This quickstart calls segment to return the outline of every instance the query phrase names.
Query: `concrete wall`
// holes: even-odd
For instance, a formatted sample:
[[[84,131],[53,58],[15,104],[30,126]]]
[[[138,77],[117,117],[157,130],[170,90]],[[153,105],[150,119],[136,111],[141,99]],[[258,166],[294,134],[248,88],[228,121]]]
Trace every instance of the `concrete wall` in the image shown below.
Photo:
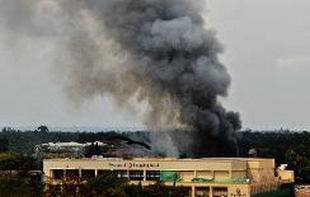
[[[294,175],[294,171],[288,170],[279,170],[277,171],[280,181],[286,183],[290,183],[295,181],[294,178],[295,180]]]

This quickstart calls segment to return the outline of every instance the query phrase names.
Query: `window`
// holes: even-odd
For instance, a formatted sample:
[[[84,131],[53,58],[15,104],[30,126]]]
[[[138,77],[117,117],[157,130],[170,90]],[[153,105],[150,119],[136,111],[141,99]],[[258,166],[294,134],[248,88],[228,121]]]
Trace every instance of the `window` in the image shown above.
[[[141,170],[131,170],[133,171],[129,171],[129,174],[130,180],[143,180],[144,176],[143,175],[143,171]]]
[[[66,179],[69,180],[75,180],[79,178],[79,171],[77,170],[72,170],[74,169],[70,170],[66,170]]]
[[[109,170],[98,170],[97,173],[98,176],[104,176],[113,174],[113,171]]]
[[[128,174],[127,170],[116,170],[118,171],[113,171],[113,175],[114,174],[119,178],[128,178]]]
[[[84,179],[88,179],[96,177],[95,176],[95,170],[82,170],[82,178]]]
[[[62,179],[64,176],[64,170],[52,170],[52,177],[57,180]]]
[[[227,197],[228,195],[228,188],[226,187],[214,187],[213,190],[213,196],[216,197]]]
[[[159,181],[160,179],[160,171],[146,171],[146,180],[151,180],[154,181],[152,180]]]
[[[208,197],[209,197],[209,193],[210,191],[209,187],[196,187],[195,192],[195,196]]]

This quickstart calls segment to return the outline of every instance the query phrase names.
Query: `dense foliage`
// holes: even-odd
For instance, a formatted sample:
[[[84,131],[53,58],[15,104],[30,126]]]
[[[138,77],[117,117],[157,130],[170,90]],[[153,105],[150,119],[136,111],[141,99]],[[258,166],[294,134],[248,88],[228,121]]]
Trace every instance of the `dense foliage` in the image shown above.
[[[43,196],[43,185],[40,179],[34,178],[31,177],[25,174],[9,174],[5,175],[1,175],[0,178],[0,196],[9,197],[31,197],[36,196],[38,197]]]
[[[7,152],[5,153],[0,153],[0,196],[13,197],[24,197],[43,196],[43,184],[41,180],[41,171],[34,171],[39,168],[38,163],[35,158],[26,156],[16,153],[11,153]]]

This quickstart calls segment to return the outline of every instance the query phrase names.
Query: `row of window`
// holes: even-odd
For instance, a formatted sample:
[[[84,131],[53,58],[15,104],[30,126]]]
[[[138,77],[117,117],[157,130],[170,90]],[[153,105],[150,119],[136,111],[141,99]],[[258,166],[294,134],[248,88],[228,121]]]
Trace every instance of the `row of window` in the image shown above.
[[[58,179],[62,179],[65,177],[68,179],[73,179],[78,178],[80,177],[84,179],[93,178],[95,177],[95,170],[82,170],[81,172],[81,176],[79,175],[79,171],[77,170],[52,170],[52,177],[57,180]],[[144,175],[142,170],[134,170],[130,171],[124,170],[116,170],[112,171],[102,170],[98,170],[97,172],[97,176],[101,176],[105,173],[112,173],[116,176],[120,178],[127,178],[130,180],[144,180]],[[160,180],[160,171],[146,171],[146,180]]]

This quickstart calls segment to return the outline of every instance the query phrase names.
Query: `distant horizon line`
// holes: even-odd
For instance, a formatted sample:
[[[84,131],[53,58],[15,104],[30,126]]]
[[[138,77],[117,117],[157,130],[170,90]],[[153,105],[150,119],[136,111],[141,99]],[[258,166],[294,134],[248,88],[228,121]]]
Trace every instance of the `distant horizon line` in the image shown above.
[[[43,126],[47,126],[47,128],[51,131],[71,131],[69,132],[77,131],[75,132],[79,131],[83,132],[84,131],[93,131],[91,132],[100,131],[113,131],[111,130],[123,131],[127,130],[128,131],[133,131],[144,130],[148,128],[146,127],[137,127],[131,126],[133,127],[127,126],[50,126],[42,124],[38,126],[0,126],[1,131],[2,130],[5,128],[11,128],[17,130],[25,131],[29,131],[36,130],[38,127]]]
[[[11,128],[16,130],[25,131],[32,131],[37,129],[38,127],[43,126],[47,126],[47,127],[50,131],[54,131],[83,132],[85,131],[90,132],[112,131],[135,131],[148,130],[148,131],[153,130],[147,127],[129,126],[49,126],[47,125],[41,124],[37,126],[0,126],[0,128],[1,132],[4,128]],[[305,131],[308,132],[310,131],[306,129],[288,128],[284,127],[274,128],[251,128],[245,127],[240,130],[241,132],[250,131],[272,131],[290,131],[301,132]]]

